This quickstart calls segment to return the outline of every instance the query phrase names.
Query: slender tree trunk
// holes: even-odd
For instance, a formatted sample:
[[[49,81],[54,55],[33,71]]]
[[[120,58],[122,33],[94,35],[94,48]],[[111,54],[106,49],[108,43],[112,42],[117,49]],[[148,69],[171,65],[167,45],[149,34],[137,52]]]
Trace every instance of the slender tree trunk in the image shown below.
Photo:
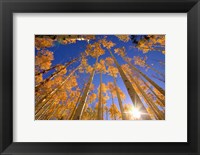
[[[39,108],[41,106],[42,108],[45,104],[46,106],[46,104],[58,90],[61,89],[61,88],[68,80],[75,72],[75,71],[79,69],[81,65],[80,65],[72,71],[60,85],[55,89],[50,92],[41,99],[40,100],[38,103],[37,101],[36,108]],[[46,98],[50,97],[49,98],[49,99]]]
[[[123,106],[120,94],[119,93],[116,81],[116,78],[114,77],[113,76],[115,88],[117,96],[120,109],[122,117],[122,120],[126,120],[126,116],[125,115]]]
[[[48,109],[48,103],[52,101],[52,99],[51,101],[52,97],[46,101],[45,104],[39,106],[35,106],[35,117],[36,117],[42,113],[47,107]],[[57,99],[56,96],[54,100],[53,98],[53,102],[55,102],[56,98]]]
[[[140,78],[140,79],[145,85],[155,96],[161,104],[163,106],[165,106],[165,100],[161,99],[154,91],[142,78],[141,75],[137,74]],[[132,77],[131,73],[130,76]]]
[[[44,115],[40,117],[40,120],[47,120],[47,118],[50,117],[48,116],[52,114],[54,108],[55,109],[57,106],[57,104],[53,105],[55,104],[53,104],[46,110]]]
[[[151,66],[147,64],[145,65],[149,68],[162,77],[165,78],[165,75],[156,69]]]
[[[51,119],[57,111],[59,107],[59,104],[57,104],[55,109],[51,115],[47,117],[47,120]]]
[[[156,97],[162,105],[163,106],[165,106],[165,100],[161,99],[152,89],[142,78],[141,79],[145,85]]]
[[[84,82],[83,87],[81,89],[80,96],[79,94],[78,98],[76,102],[76,105],[75,105],[73,110],[68,120],[72,120],[72,119],[74,116],[77,106],[80,101],[81,97],[81,93],[82,95],[84,88],[85,90],[85,83],[87,82]]]
[[[102,120],[104,120],[104,104],[102,102],[102,108],[101,106],[102,112]]]
[[[48,102],[39,109],[36,109],[35,107],[35,117],[36,117],[42,113],[47,107],[48,109],[49,104],[48,104],[51,100],[48,101]]]
[[[64,119],[63,114],[66,112],[67,113],[66,111],[68,108],[66,104],[63,108],[62,110],[61,108],[62,113],[61,111],[61,120],[63,120]],[[66,103],[68,102],[67,100]],[[70,112],[69,111],[69,113],[70,113]],[[68,114],[68,115],[69,115],[70,114]]]
[[[74,115],[73,120],[77,120],[81,119],[82,114],[85,104],[89,91],[90,86],[93,80],[93,79],[95,72],[98,60],[98,56],[95,63],[95,65],[91,74],[89,80],[83,93],[83,95],[80,100],[80,102],[78,106]]]
[[[157,118],[160,120],[164,120],[164,115],[163,114],[153,102],[151,102],[151,101],[144,91],[142,89],[140,86],[130,74],[129,75],[129,76],[131,80],[140,92],[144,98],[148,106],[153,110],[156,115],[156,119]]]
[[[108,110],[106,110],[106,120],[108,120]]]
[[[133,70],[140,74],[148,81],[161,93],[164,95],[165,95],[165,91],[160,87],[146,75],[139,70],[125,58],[123,56],[123,58]]]
[[[39,112],[35,114],[35,119],[38,120],[39,119],[47,113],[47,112],[52,106],[54,102],[51,103],[47,105],[47,106],[42,108]]]
[[[66,63],[64,66],[64,68],[63,66],[60,70],[56,71],[53,73],[47,78],[40,83],[35,87],[35,93],[37,93],[42,86],[46,83],[52,79],[57,75],[64,69],[68,67],[68,66],[74,62],[77,62],[75,61],[79,59],[77,58],[76,58],[72,60],[71,61]],[[58,67],[57,66],[57,65],[53,67],[54,68]]]
[[[68,119],[68,120],[72,120],[73,117],[75,113],[77,107],[78,101],[74,108],[69,118]],[[78,102],[80,100],[79,98]]]
[[[61,111],[61,115],[60,113],[61,118],[58,118],[62,120],[63,117],[62,117],[67,108],[66,107],[62,107],[60,111]]]
[[[52,107],[50,106],[54,103],[52,103],[46,106],[46,107],[41,109],[36,115],[35,113],[35,120],[39,120],[41,117],[45,115],[47,111]]]
[[[112,104],[114,104],[114,99],[111,89],[110,91],[112,100]]]
[[[40,71],[40,72],[35,73],[36,76],[42,74],[46,73],[54,69],[58,66],[60,65],[57,65],[59,64],[55,65],[48,69]],[[78,60],[80,58],[76,58],[72,60],[71,61],[64,64],[65,67],[61,68],[61,71],[63,69],[72,63]]]
[[[155,75],[152,75],[152,77],[164,83],[165,83],[165,79],[163,78],[161,78]]]
[[[82,87],[81,91],[80,95],[79,95],[75,106],[69,118],[70,121],[74,116],[75,112],[77,108],[78,103],[80,102],[81,96],[83,92],[83,91],[85,88],[85,84],[84,82],[83,89]]]
[[[100,73],[100,83],[99,92],[99,96],[98,109],[98,115],[97,119],[100,120],[104,119],[102,117],[102,70]]]
[[[136,105],[137,104],[138,104],[140,108],[140,111],[143,113],[147,113],[147,111],[140,99],[136,92],[131,83],[128,79],[124,72],[123,71],[121,67],[118,63],[116,59],[110,50],[109,49],[110,54],[112,57],[118,69],[124,83],[126,87],[130,97],[135,107]],[[145,119],[149,120],[151,118],[147,115],[143,116],[145,115],[142,116],[144,120]],[[135,101],[137,100],[137,103]]]
[[[39,76],[38,75],[46,73],[56,68],[58,65],[55,65],[50,68],[45,70],[39,71],[35,73],[35,76]]]
[[[44,117],[45,119],[45,117],[48,112],[53,106],[54,102],[52,102],[42,113],[42,114],[37,117],[36,116],[36,120],[43,120]]]

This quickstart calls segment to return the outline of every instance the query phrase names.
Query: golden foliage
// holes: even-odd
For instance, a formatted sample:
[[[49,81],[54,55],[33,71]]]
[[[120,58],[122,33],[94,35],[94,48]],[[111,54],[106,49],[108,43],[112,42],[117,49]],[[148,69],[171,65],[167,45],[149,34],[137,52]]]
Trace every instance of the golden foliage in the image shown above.
[[[56,97],[62,102],[66,100],[67,99],[67,95],[66,91],[61,91],[63,90],[59,91],[56,93]]]
[[[40,50],[44,48],[48,48],[53,46],[53,40],[50,38],[40,38],[36,37],[35,40],[35,46],[37,50]]]
[[[165,36],[163,35],[157,35],[153,38],[155,38],[154,44],[158,43],[163,46],[165,45]]]
[[[77,86],[78,85],[77,81],[77,77],[75,76],[71,76],[68,81],[69,81],[71,82],[66,82],[64,86],[63,85],[63,89],[68,90],[68,91],[72,89],[72,88]]]
[[[45,94],[47,94],[47,93],[52,91],[53,87],[55,84],[54,80],[50,80],[45,83],[44,84],[39,90],[37,93],[37,97],[39,97]]]
[[[123,100],[125,100],[126,96],[118,86],[117,88],[116,88],[120,95],[120,98]]]
[[[116,37],[120,40],[124,42],[128,42],[130,39],[129,35],[116,35]]]
[[[90,73],[91,74],[93,70],[93,67],[89,65],[88,65],[86,69],[86,73]]]
[[[72,87],[76,87],[78,85],[77,81],[77,77],[76,76],[72,76],[72,78],[71,76],[69,80]]]
[[[94,40],[96,38],[95,35],[84,35],[83,38],[85,38],[87,40]]]
[[[62,83],[63,79],[63,77],[61,76],[56,76],[53,81],[55,84],[59,84]]]
[[[132,71],[129,65],[127,64],[123,64],[121,67],[124,72],[127,73],[131,74]]]
[[[107,84],[107,88],[111,91],[113,91],[115,87],[113,83],[114,82],[108,82]]]
[[[76,91],[70,90],[68,93],[69,95],[71,99],[72,97],[74,102],[74,98],[77,98],[80,94],[79,89],[74,90]]]
[[[61,44],[65,44],[63,45],[68,44],[76,43],[77,37],[76,35],[58,35],[57,37],[57,41]]]
[[[67,73],[66,67],[64,65],[60,64],[56,66],[55,70],[59,72],[58,74],[63,75]]]
[[[103,46],[104,47],[108,49],[110,49],[114,46],[116,46],[114,45],[116,44],[111,41],[107,41],[105,38],[99,41]]]
[[[91,66],[88,65],[88,61],[87,58],[84,56],[81,57],[81,62],[80,63],[81,63],[81,66],[79,67],[79,69],[78,69],[80,73],[84,73],[85,68],[87,73],[90,73],[91,70]],[[88,72],[87,71],[88,71]]]
[[[95,93],[91,93],[93,94],[89,95],[89,99],[88,97],[89,103],[92,103],[96,100],[97,96]]]
[[[87,107],[83,114],[81,119],[84,120],[95,120],[96,118],[96,111],[91,108],[92,107]]]
[[[37,75],[35,76],[35,80],[36,84],[42,82],[43,81],[43,77],[42,74]]]
[[[108,89],[107,85],[104,83],[101,84],[101,89],[102,93],[106,93]],[[100,90],[100,86],[99,84],[98,91],[99,93]]]
[[[112,96],[114,98],[117,96],[115,86],[113,82],[108,82],[107,85],[108,90],[109,89]]]
[[[108,57],[105,59],[106,65],[110,66],[114,64],[114,60],[110,57]]]
[[[97,63],[97,68],[96,66],[97,71],[102,72],[106,72],[105,61],[101,59],[99,63]]]
[[[105,65],[105,60],[101,59],[100,62],[101,65]]]
[[[52,86],[54,85],[55,82],[56,84],[58,83],[54,81],[56,80],[51,80],[47,82],[46,82],[44,86],[44,89],[48,89],[53,87]]]
[[[93,44],[88,44],[85,51],[87,55],[89,55],[95,58],[96,58],[104,54],[106,52],[101,48],[100,43],[96,42]]]
[[[114,49],[115,53],[121,56],[121,57],[125,57],[126,55],[125,47],[121,47],[123,48],[118,48]]]
[[[82,56],[81,62],[81,66],[85,67],[89,66],[88,65],[86,57]]]
[[[50,62],[54,59],[53,52],[46,50],[42,50],[38,52],[35,59],[35,65],[39,67],[40,69],[45,70],[50,68],[52,63]]]
[[[103,95],[102,98],[102,103],[105,104],[107,103],[107,100],[109,100],[109,96],[107,95]]]
[[[113,66],[109,66],[108,68],[108,72],[110,76],[117,77],[118,71],[118,69],[117,68]]]
[[[107,85],[104,83],[101,84],[102,93],[106,93],[108,88],[107,89]]]
[[[61,40],[63,41],[59,43],[63,44],[69,44],[76,43],[76,39],[64,39],[66,40]]]
[[[143,58],[139,56],[134,56],[133,60],[134,58],[134,64],[137,65],[141,67],[146,67],[146,64],[147,56],[146,56]]]
[[[153,90],[160,99],[165,100],[165,96],[161,93],[155,88]]]
[[[104,110],[102,111],[109,112],[109,110],[108,106],[105,105],[103,109]]]
[[[76,43],[78,41],[84,41],[84,40],[88,42],[91,40],[94,40],[95,39],[95,35],[58,35],[57,37],[57,41],[60,43],[65,45],[68,44]]]
[[[95,84],[91,83],[89,90],[92,91],[95,89],[94,85]]]
[[[133,60],[131,58],[127,57],[125,58],[127,62],[131,62]]]
[[[151,119],[155,119],[154,114],[154,113],[150,107],[147,107],[146,109],[151,118]]]
[[[80,73],[84,73],[84,69],[81,65],[79,69],[78,69]]]
[[[120,112],[117,107],[116,104],[111,104],[109,111],[110,115],[110,118],[114,120],[121,118],[121,116]]]
[[[147,37],[149,38],[147,39],[144,38],[139,40],[137,45],[136,47],[140,50],[144,52],[142,53],[147,53],[147,52],[155,50],[156,51],[160,51],[158,50],[164,51],[160,49],[160,47],[164,48],[165,44],[165,36],[163,35],[148,35]],[[166,52],[162,52],[163,54]]]

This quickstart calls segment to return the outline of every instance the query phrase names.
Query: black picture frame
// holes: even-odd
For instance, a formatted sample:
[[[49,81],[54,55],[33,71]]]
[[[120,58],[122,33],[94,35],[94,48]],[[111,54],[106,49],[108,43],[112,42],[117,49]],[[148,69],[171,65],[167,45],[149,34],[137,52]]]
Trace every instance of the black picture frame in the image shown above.
[[[200,76],[200,27],[200,4],[199,0],[81,0],[4,0],[0,0],[0,150],[1,154],[71,154],[97,154],[101,155],[114,154],[120,155],[133,154],[137,155],[154,154],[175,154],[173,155],[181,154],[185,155],[200,154],[200,112],[199,93],[200,83],[198,79]],[[119,143],[57,143],[34,143],[28,142],[30,143],[13,142],[13,63],[13,13],[50,13],[48,12],[55,13],[77,12],[81,13],[85,12],[94,13],[96,12],[123,13],[133,12],[138,13],[187,13],[187,35],[188,37],[187,41],[188,45],[187,51],[188,55],[188,62],[187,66],[188,72],[187,76],[188,96],[188,142],[184,143]]]

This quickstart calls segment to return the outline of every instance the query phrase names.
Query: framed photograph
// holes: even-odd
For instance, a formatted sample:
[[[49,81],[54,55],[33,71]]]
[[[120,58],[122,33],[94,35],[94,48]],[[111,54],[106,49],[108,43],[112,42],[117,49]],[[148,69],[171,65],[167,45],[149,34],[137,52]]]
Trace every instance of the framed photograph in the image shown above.
[[[0,150],[2,154],[126,154],[200,154],[200,126],[199,120],[200,107],[198,102],[199,84],[199,53],[200,2],[196,0],[178,0],[174,1],[168,0],[129,0],[125,1],[117,0],[72,1],[68,0],[0,0],[0,59],[0,86],[0,111],[1,122]]]

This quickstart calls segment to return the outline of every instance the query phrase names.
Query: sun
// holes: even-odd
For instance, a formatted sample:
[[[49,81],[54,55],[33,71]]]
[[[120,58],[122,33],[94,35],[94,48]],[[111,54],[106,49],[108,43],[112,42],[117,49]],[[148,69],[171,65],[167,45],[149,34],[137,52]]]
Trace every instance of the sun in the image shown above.
[[[139,119],[141,116],[141,112],[136,108],[132,108],[131,111],[133,117],[137,119]]]

